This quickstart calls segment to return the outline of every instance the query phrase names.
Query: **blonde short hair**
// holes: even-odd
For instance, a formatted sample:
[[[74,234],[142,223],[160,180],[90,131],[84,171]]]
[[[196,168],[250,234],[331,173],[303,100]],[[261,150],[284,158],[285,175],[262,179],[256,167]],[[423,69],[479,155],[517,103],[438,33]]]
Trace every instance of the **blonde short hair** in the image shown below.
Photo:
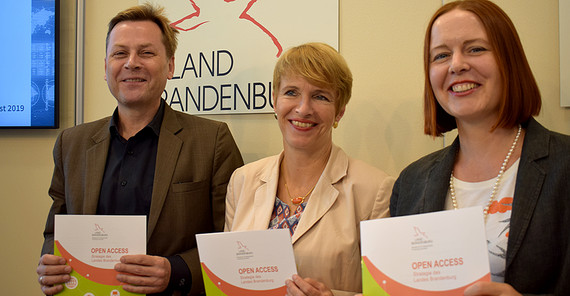
[[[351,96],[352,84],[353,79],[352,74],[344,58],[332,47],[326,44],[316,42],[303,44],[292,48],[284,52],[275,65],[273,77],[273,91],[275,95],[278,91],[282,77],[288,75],[299,75],[316,86],[329,88],[336,92],[339,100],[335,100],[335,110],[338,115],[341,108],[347,104]]]

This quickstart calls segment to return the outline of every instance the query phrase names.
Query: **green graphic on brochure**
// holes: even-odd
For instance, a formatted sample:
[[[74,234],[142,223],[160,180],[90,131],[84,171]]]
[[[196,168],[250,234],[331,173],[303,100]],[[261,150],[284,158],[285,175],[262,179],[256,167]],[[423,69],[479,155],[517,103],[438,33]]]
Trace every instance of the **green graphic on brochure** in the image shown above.
[[[205,271],[203,266],[201,267],[205,288],[206,294],[209,296],[228,296],[228,295],[222,292],[216,285],[207,275]]]
[[[54,243],[54,255],[60,256],[66,258],[68,264],[72,266],[73,270],[70,274],[72,280],[64,284],[64,289],[57,295],[70,296],[78,295],[79,296],[140,296],[141,294],[124,291],[121,285],[109,285],[96,282],[86,278],[90,274],[83,275],[76,271],[73,264],[69,264],[70,259],[68,254],[64,249],[60,250],[58,242]]]
[[[373,277],[365,263],[363,259],[362,262],[362,271],[363,291],[367,292],[366,296],[370,295],[371,296],[390,296],[388,293],[383,290]]]
[[[202,262],[201,265],[202,273],[204,281],[206,294],[209,296],[281,296],[287,293],[285,285],[276,288],[263,290],[255,290],[239,287],[231,284],[220,278],[216,275]]]

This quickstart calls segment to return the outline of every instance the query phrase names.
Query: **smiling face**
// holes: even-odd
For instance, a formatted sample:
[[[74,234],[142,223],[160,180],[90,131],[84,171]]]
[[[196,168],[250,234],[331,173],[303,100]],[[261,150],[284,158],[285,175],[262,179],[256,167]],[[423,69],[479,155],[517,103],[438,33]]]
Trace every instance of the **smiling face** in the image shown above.
[[[331,89],[315,86],[302,77],[297,75],[286,75],[282,77],[279,87],[278,92],[274,94],[274,101],[275,111],[283,137],[283,141],[285,148],[301,149],[308,151],[317,151],[320,149],[327,149],[332,146],[332,126],[335,121],[340,121],[343,115],[345,107],[343,106],[339,112],[336,112],[335,101],[338,99],[335,91]]]
[[[435,21],[431,31],[429,73],[430,82],[436,98],[438,102],[445,111],[456,118],[456,121],[477,122],[489,120],[492,125],[497,121],[502,90],[502,84],[499,69],[490,43],[482,23],[476,15],[467,11],[456,9],[442,15]]]
[[[174,57],[167,58],[166,50],[162,40],[162,34],[160,28],[154,23],[150,21],[125,21],[117,24],[110,33],[105,64],[105,79],[111,92],[118,102],[119,110],[124,107],[129,108],[158,108],[161,95],[168,79],[172,78],[174,69]]]

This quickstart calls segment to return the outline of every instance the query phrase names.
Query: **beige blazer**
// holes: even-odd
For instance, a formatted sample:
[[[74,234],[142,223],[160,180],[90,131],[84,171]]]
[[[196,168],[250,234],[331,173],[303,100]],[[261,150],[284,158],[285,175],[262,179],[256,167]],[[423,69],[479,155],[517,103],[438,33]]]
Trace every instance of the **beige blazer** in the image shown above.
[[[178,255],[183,258],[192,274],[192,289],[190,295],[198,295],[204,290],[200,264],[196,247],[195,234],[222,230],[224,221],[224,200],[226,193],[227,183],[232,172],[243,163],[240,153],[226,124],[193,116],[175,111],[166,104],[159,137],[152,197],[147,229],[147,253],[151,255],[167,256]],[[48,217],[44,233],[45,238],[42,253],[53,253],[54,223],[54,214],[96,214],[101,185],[106,163],[110,139],[109,125],[110,117],[64,130],[59,136],[54,148],[54,159],[55,167],[49,193],[53,201]]]
[[[361,161],[348,157],[341,148],[333,145],[329,160],[310,198],[292,238],[293,247],[299,275],[303,277],[310,277],[322,282],[333,291],[334,295],[353,295],[362,290],[359,221],[380,218],[389,216],[389,200],[395,178]],[[283,153],[245,165],[236,170],[230,180],[227,189],[225,231],[256,230],[268,229],[275,201],[279,176],[279,168]]]

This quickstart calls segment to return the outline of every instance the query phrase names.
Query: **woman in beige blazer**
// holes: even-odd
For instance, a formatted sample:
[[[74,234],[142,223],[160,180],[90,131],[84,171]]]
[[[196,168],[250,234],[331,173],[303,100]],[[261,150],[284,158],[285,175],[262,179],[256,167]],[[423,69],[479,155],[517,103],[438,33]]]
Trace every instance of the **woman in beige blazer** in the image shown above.
[[[330,46],[320,43],[309,43],[290,49],[281,56],[275,67],[273,82],[273,99],[276,118],[283,136],[283,150],[280,154],[251,163],[235,171],[227,188],[225,231],[256,230],[272,228],[289,228],[299,274],[287,281],[287,295],[353,295],[361,290],[360,242],[359,221],[388,216],[388,204],[394,179],[383,172],[361,161],[350,158],[332,142],[332,132],[342,117],[351,94],[352,75],[342,56]]]

